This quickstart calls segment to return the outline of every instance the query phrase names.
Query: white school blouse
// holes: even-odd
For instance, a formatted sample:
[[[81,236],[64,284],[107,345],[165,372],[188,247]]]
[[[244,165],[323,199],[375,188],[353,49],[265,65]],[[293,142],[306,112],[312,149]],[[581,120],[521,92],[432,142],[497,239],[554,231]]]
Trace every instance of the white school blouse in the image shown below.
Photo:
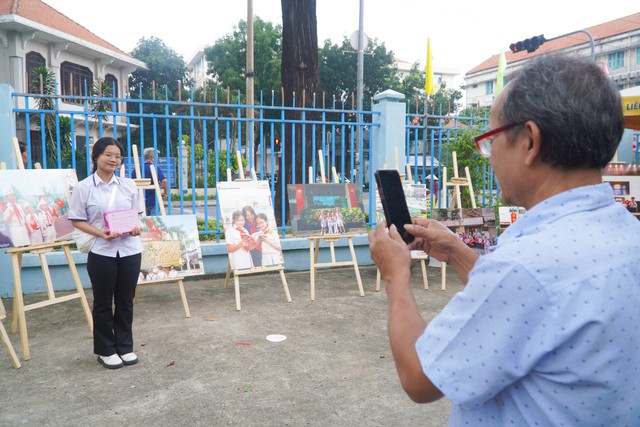
[[[117,186],[113,210],[136,209],[141,215],[142,211],[138,195],[138,191],[134,181],[127,178],[118,177],[114,174],[108,183],[103,182],[98,175],[94,173],[78,183],[73,190],[68,218],[72,221],[85,221],[99,229],[105,229],[103,215],[107,211],[113,186]],[[142,245],[138,236],[124,235],[109,241],[98,236],[91,250],[95,254],[112,257],[124,257],[134,255],[142,252]]]

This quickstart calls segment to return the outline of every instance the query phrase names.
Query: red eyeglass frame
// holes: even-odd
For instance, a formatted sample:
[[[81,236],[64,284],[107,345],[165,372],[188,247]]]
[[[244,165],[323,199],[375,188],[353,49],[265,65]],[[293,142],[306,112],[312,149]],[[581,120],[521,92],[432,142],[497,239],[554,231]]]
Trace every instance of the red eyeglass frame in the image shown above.
[[[484,154],[480,146],[480,141],[487,139],[493,136],[511,129],[519,125],[524,124],[521,122],[513,123],[502,126],[482,134],[475,137],[474,140],[478,151],[481,156],[486,157],[490,157],[490,151],[488,155]],[[493,144],[493,140],[490,140],[489,150],[492,142]]]

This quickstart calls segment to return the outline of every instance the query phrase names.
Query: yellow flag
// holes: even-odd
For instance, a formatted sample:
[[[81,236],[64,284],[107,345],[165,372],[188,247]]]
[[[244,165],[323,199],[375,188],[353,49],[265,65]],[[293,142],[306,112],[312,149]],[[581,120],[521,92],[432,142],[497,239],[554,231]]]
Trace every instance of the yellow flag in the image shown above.
[[[504,84],[504,73],[507,65],[506,58],[504,51],[501,49],[498,66],[497,73],[496,95],[502,91]]]
[[[427,41],[427,50],[425,83],[425,90],[427,96],[435,92],[434,84],[433,65],[433,61],[431,49],[430,44],[430,39],[428,36]]]

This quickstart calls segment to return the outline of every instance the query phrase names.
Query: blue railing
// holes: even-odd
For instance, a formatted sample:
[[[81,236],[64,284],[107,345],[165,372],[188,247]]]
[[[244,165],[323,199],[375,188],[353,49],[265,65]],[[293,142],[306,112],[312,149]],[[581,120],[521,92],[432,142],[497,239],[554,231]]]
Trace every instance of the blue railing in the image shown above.
[[[411,165],[414,182],[428,183],[428,188],[430,196],[430,207],[431,211],[435,208],[443,208],[440,198],[436,199],[436,195],[441,188],[437,183],[441,183],[443,179],[442,168],[448,164],[447,160],[451,158],[450,142],[455,138],[459,132],[470,127],[476,127],[480,129],[486,129],[489,118],[482,116],[474,116],[468,117],[444,115],[435,115],[422,112],[416,111],[407,113],[405,121],[406,134],[405,145],[405,150],[407,154],[406,163]],[[495,193],[496,184],[493,179],[492,170],[483,170],[482,188],[475,188],[476,193],[481,195],[479,203],[483,206],[492,205],[493,198],[487,196]]]
[[[227,102],[218,102],[218,92],[214,94],[214,102],[179,101],[143,99],[141,87],[138,98],[128,98],[14,93],[14,112],[19,129],[23,126],[30,168],[39,161],[43,168],[71,168],[76,170],[79,180],[91,174],[90,147],[92,142],[103,136],[112,136],[124,144],[128,157],[132,158],[132,145],[137,144],[141,156],[145,148],[151,147],[162,152],[167,164],[176,163],[175,171],[169,166],[166,174],[169,182],[176,181],[178,196],[169,195],[168,214],[191,212],[203,221],[201,237],[208,235],[218,240],[223,233],[219,210],[211,212],[215,199],[211,190],[217,181],[226,181],[226,168],[234,169],[232,159],[239,150],[247,161],[246,170],[254,169],[259,179],[268,179],[274,195],[277,174],[292,166],[294,183],[296,178],[295,164],[285,165],[286,150],[292,148],[292,160],[301,155],[305,171],[299,171],[300,183],[308,182],[308,166],[312,167],[312,178],[319,174],[316,151],[321,150],[328,177],[333,166],[343,182],[348,179],[365,190],[368,184],[368,175],[363,167],[368,146],[364,131],[375,125],[372,119],[376,112],[348,109],[343,102],[332,101],[330,107],[318,106],[314,95],[310,107],[291,107],[276,105],[271,95],[271,103],[263,103],[264,95],[260,94],[260,103],[252,106],[232,101],[227,92]],[[282,205],[280,221],[283,238],[287,229],[285,218],[286,183],[281,179]],[[41,98],[53,101],[54,109],[39,109],[38,102]],[[257,149],[247,156],[247,132]],[[311,141],[312,152],[308,153],[302,141]],[[275,137],[281,140],[281,151],[276,153]],[[254,109],[254,118],[246,118],[248,108]],[[370,218],[375,218],[375,206],[369,206]],[[201,187],[204,201],[197,200],[197,192]],[[106,111],[96,111],[96,105],[107,106]],[[287,119],[293,111],[299,118]],[[215,219],[215,224],[209,225],[209,219]],[[203,206],[199,211],[196,205],[201,202]],[[239,91],[236,98],[241,99]]]
[[[255,170],[259,179],[269,181],[273,196],[278,190],[281,194],[279,230],[285,238],[289,228],[285,220],[286,182],[276,180],[276,175],[290,167],[294,183],[309,183],[308,168],[312,169],[312,181],[319,174],[317,152],[321,149],[326,172],[329,177],[334,166],[343,183],[346,179],[359,186],[368,203],[369,225],[375,224],[375,199],[371,193],[366,195],[373,171],[364,166],[370,162],[371,128],[378,125],[380,112],[355,110],[334,99],[329,106],[318,104],[314,95],[309,107],[298,107],[294,97],[292,107],[277,105],[272,92],[270,97],[260,93],[258,104],[250,106],[239,101],[243,98],[238,90],[235,103],[229,92],[225,92],[225,102],[220,102],[216,91],[211,102],[166,100],[169,94],[165,87],[164,100],[144,99],[140,86],[137,98],[129,98],[12,93],[18,130],[24,129],[30,168],[37,161],[45,168],[73,168],[81,179],[91,174],[90,143],[103,136],[113,136],[125,145],[128,158],[132,157],[132,145],[137,145],[141,156],[145,148],[152,147],[164,154],[155,161],[175,167],[166,167],[165,174],[178,191],[169,195],[168,213],[193,213],[201,220],[201,238],[220,240],[223,230],[212,189],[217,181],[227,181],[226,169],[232,169],[236,151],[240,151],[246,162],[245,171]],[[457,117],[428,114],[417,110],[405,113],[405,122],[397,125],[405,127],[405,162],[411,165],[414,182],[428,182],[431,196],[431,209],[442,206],[434,197],[438,190],[435,182],[442,182],[442,167],[450,157],[449,141],[456,137],[457,132],[469,126],[486,128],[488,117]],[[485,178],[482,188],[475,188],[482,205],[491,205],[497,190],[492,171],[488,168],[481,172]],[[295,161],[290,165],[285,163],[287,149],[292,149],[291,159],[300,158],[305,171],[296,171]],[[40,99],[52,101],[53,109],[39,109]],[[255,151],[247,156],[248,141],[252,141]],[[281,151],[277,151],[275,139],[280,138]],[[252,118],[247,117],[247,109],[255,111]],[[308,141],[311,148],[309,153],[303,141]],[[127,166],[128,175],[132,169],[130,161]],[[294,112],[296,119],[288,118]],[[199,200],[198,191],[204,196]]]

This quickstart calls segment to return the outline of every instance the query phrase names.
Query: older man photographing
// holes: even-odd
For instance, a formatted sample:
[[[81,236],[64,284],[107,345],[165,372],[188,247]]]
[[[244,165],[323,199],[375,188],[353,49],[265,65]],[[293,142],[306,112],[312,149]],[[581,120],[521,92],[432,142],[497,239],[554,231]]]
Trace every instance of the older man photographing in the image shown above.
[[[388,234],[381,224],[370,235],[371,254],[385,280],[389,309],[389,338],[400,380],[406,392],[416,402],[427,403],[445,396],[452,402],[450,425],[494,426],[499,425],[639,425],[640,417],[640,223],[615,200],[610,185],[602,182],[601,169],[612,159],[624,129],[619,93],[596,64],[575,58],[549,57],[531,63],[514,76],[493,104],[487,133],[475,139],[481,155],[489,157],[506,203],[525,207],[528,211],[501,236],[493,252],[480,258],[438,221],[418,220],[405,228],[417,238],[408,248],[392,226]],[[410,284],[410,248],[421,249],[452,266],[467,284],[428,325],[422,319]]]

